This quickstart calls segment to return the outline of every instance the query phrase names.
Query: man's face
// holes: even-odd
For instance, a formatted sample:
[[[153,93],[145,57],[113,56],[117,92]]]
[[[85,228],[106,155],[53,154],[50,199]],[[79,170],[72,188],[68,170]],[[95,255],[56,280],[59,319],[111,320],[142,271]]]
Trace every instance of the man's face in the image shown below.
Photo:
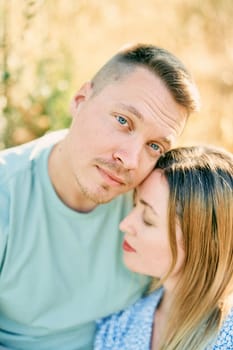
[[[165,151],[169,149],[184,127],[186,116],[186,110],[176,103],[170,93],[161,80],[144,68],[138,68],[122,79],[107,85],[96,95],[91,96],[91,87],[87,85],[76,95],[73,106],[73,121],[66,140],[69,171],[76,184],[77,198],[89,204],[93,208],[96,204],[108,202],[118,195],[128,191],[138,185],[151,171],[160,155]]]

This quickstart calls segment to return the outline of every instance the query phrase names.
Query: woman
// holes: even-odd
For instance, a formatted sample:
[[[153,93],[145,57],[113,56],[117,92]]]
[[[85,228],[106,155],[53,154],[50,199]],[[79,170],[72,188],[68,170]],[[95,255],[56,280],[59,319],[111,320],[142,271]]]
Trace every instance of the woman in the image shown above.
[[[233,349],[233,182],[233,155],[221,149],[200,146],[175,149],[166,153],[158,162],[154,171],[135,191],[135,206],[131,212],[121,223],[120,227],[125,233],[123,244],[123,257],[125,265],[131,270],[154,277],[149,294],[127,309],[112,315],[98,322],[94,350],[145,350],[149,349],[174,350]]]

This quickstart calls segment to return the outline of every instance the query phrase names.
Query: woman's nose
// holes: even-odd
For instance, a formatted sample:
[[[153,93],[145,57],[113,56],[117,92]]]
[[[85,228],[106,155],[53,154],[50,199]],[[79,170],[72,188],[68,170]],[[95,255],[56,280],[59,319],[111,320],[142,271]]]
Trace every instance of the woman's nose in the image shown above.
[[[121,231],[130,234],[135,234],[135,224],[136,220],[133,219],[134,215],[134,208],[121,222],[119,226]]]

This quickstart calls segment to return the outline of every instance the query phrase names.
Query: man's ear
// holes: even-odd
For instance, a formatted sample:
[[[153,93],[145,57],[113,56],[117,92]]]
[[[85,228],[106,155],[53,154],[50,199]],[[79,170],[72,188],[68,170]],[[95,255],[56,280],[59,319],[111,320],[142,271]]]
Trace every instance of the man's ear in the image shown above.
[[[70,112],[73,118],[77,113],[78,109],[79,109],[82,102],[86,101],[90,98],[92,91],[92,86],[91,82],[87,82],[85,83],[84,83],[75,95],[71,101],[70,110]]]

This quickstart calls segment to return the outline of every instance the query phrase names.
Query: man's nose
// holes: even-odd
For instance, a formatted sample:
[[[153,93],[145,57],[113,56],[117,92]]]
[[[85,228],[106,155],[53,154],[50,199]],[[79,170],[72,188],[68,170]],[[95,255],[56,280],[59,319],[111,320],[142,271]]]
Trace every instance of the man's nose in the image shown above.
[[[118,161],[121,162],[124,167],[129,170],[136,170],[140,165],[140,160],[143,146],[141,142],[139,141],[134,141],[130,142],[130,141],[120,146],[113,154],[113,158]]]

